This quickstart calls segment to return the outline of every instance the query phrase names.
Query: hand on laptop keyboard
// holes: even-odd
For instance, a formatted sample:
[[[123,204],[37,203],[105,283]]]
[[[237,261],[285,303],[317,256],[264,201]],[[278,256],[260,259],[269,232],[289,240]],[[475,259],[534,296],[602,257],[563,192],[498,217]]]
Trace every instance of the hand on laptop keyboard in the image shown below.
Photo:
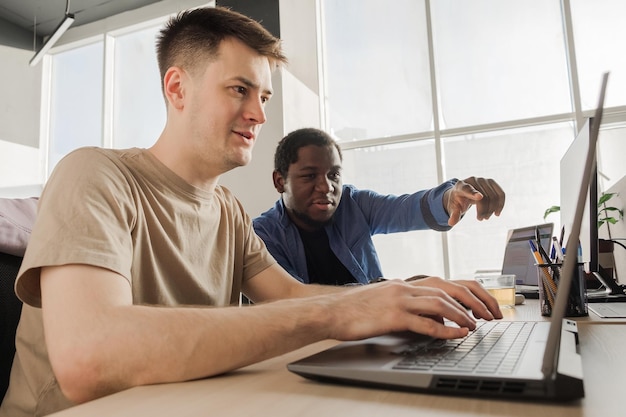
[[[338,305],[327,306],[326,310],[332,314],[334,325],[329,328],[329,337],[340,340],[356,340],[399,331],[410,331],[444,339],[463,337],[477,326],[475,318],[489,320],[503,317],[495,299],[476,281],[451,281],[433,277],[429,277],[420,280],[408,282],[401,280],[391,280],[364,286],[356,287],[344,292],[338,293],[336,301]],[[457,326],[445,325],[444,319],[454,322]],[[460,303],[472,310],[470,314]]]
[[[490,320],[494,318],[499,319],[503,317],[496,299],[481,286],[480,284],[473,280],[444,280],[434,277],[430,277],[418,281],[412,282],[412,285],[420,285],[431,286],[443,289],[454,298],[466,309],[472,310],[474,317],[486,319]]]

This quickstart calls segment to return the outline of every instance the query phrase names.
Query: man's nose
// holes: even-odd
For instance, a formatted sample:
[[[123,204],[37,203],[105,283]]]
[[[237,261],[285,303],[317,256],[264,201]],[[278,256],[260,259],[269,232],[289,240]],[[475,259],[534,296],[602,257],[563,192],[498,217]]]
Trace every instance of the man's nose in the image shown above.
[[[265,111],[265,107],[261,97],[257,97],[252,99],[247,103],[244,113],[244,117],[247,120],[252,121],[258,124],[264,124],[267,120]]]
[[[326,193],[334,191],[334,185],[332,181],[328,178],[324,176],[320,176],[316,184],[317,189],[322,192]]]

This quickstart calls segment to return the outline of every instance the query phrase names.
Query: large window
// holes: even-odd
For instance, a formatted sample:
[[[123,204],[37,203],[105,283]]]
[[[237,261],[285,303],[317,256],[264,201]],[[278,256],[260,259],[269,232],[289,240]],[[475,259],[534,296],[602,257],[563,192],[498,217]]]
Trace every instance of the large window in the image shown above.
[[[348,140],[397,135],[426,130],[430,127],[432,116],[430,100],[430,88],[427,39],[423,1],[401,0],[382,6],[381,1],[342,0],[325,2],[327,38],[327,51],[328,85],[330,130],[339,137]]]
[[[534,0],[515,1],[479,0],[460,2],[453,0],[431,0],[435,65],[440,106],[440,124],[442,129],[484,124],[570,112],[572,108],[569,95],[566,53],[558,1]]]
[[[507,193],[506,207],[500,217],[493,217],[486,221],[476,221],[474,209],[470,210],[462,221],[449,232],[450,273],[452,277],[464,276],[478,269],[498,269],[503,258],[507,229],[542,223],[545,208],[558,204],[559,192],[559,158],[554,159],[554,155],[562,155],[574,136],[573,123],[558,123],[531,127],[498,130],[479,134],[460,135],[443,139],[444,153],[446,157],[446,176],[463,179],[471,175],[496,179]],[[547,219],[558,224],[558,219]]]
[[[571,0],[574,40],[576,47],[576,60],[580,81],[580,87],[583,109],[587,110],[595,108],[602,72],[611,71],[610,79],[607,92],[606,103],[608,107],[626,105],[626,54],[624,48],[624,41],[626,37],[626,2],[619,0]]]
[[[52,63],[51,104],[50,131],[48,163],[48,173],[50,173],[58,161],[72,150],[82,146],[100,146],[102,142],[103,74],[103,41],[98,41],[54,56]]]
[[[425,140],[354,149],[343,152],[344,159],[343,164],[345,175],[344,181],[363,189],[371,189],[380,193],[403,194],[410,190],[430,188],[437,182],[435,142],[432,138]],[[444,265],[442,254],[442,235],[429,231],[415,231],[386,235],[377,235],[373,237],[383,269],[387,277],[405,277],[408,270],[427,272],[434,275],[443,275]]]
[[[44,85],[49,79],[49,88],[44,87],[44,107],[41,112],[48,115],[48,125],[42,125],[44,139],[48,174],[52,171],[60,159],[74,149],[85,146],[97,146],[113,148],[148,147],[154,143],[164,126],[166,118],[166,105],[161,90],[161,79],[158,69],[155,46],[157,34],[168,19],[181,10],[201,6],[215,6],[213,1],[193,0],[171,1],[167,0],[129,11],[106,19],[105,23],[97,22],[70,29],[63,39],[73,38],[65,43],[60,41],[46,60],[50,62],[49,73],[44,75]],[[78,35],[73,34],[74,30],[78,31]]]
[[[607,188],[626,174],[626,169],[617,156],[626,154],[626,60],[624,53],[626,7],[621,0],[476,0],[468,3],[451,0],[394,0],[383,4],[375,0],[321,0],[325,79],[323,109],[327,115],[325,129],[334,134],[344,148],[344,181],[385,193],[401,194],[435,186],[449,178],[475,176],[494,178],[507,191],[507,202],[502,216],[479,223],[472,209],[454,229],[446,233],[428,231],[403,233],[374,237],[387,276],[407,276],[422,272],[454,278],[469,278],[478,269],[500,268],[508,229],[542,223],[545,208],[559,203],[559,162],[581,123],[596,105],[602,72],[611,71],[598,157],[599,170],[608,174],[600,180],[601,189]],[[559,226],[558,215],[548,219]]]
[[[476,0],[467,3],[451,0],[312,0],[320,3],[323,34],[322,63],[324,128],[336,136],[344,149],[345,181],[384,193],[401,194],[435,186],[452,177],[484,176],[496,179],[507,192],[507,204],[501,217],[484,222],[476,222],[474,209],[449,233],[422,231],[374,237],[385,273],[390,276],[406,276],[418,273],[430,273],[455,278],[471,275],[474,270],[499,267],[507,229],[541,223],[545,208],[558,203],[559,161],[579,127],[595,106],[602,72],[610,70],[603,130],[600,135],[598,157],[600,190],[607,189],[626,174],[621,155],[626,154],[626,57],[622,40],[626,39],[626,3],[621,0]],[[66,153],[79,146],[94,145],[119,148],[151,146],[165,122],[165,107],[156,68],[154,46],[155,35],[169,13],[175,12],[179,2],[167,1],[164,13],[147,17],[141,12],[141,23],[94,34],[88,45],[83,38],[76,46],[65,45],[51,58],[48,163],[49,171]],[[558,224],[558,215],[548,219]],[[203,2],[186,0],[185,4]]]
[[[165,104],[160,87],[160,76],[157,64],[155,48],[155,41],[161,25],[159,25],[121,35],[115,37],[115,51],[114,68],[115,80],[114,84],[112,145],[116,148],[148,147],[153,144],[163,128],[166,117]],[[138,117],[138,113],[145,115],[147,117]]]
[[[148,147],[154,143],[163,127],[165,120],[165,104],[160,88],[160,77],[156,62],[155,39],[162,22],[158,21],[145,28],[127,29],[121,33],[109,33],[99,37],[99,41],[52,55],[51,122],[50,147],[48,162],[48,172],[52,170],[60,158],[72,150],[84,146],[100,146],[117,148]]]

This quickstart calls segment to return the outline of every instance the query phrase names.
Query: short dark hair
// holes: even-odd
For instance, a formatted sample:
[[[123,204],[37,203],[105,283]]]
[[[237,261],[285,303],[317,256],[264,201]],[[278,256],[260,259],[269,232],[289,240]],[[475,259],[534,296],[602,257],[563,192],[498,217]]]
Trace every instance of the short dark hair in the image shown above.
[[[170,19],[158,35],[156,44],[158,64],[162,81],[169,67],[178,66],[192,71],[202,61],[215,58],[222,41],[229,38],[237,39],[271,61],[272,65],[286,64],[287,60],[282,51],[281,39],[275,37],[258,22],[242,14],[223,7],[212,8],[207,7],[187,10]]]
[[[290,133],[282,139],[280,141],[275,152],[274,161],[274,169],[280,173],[283,177],[287,175],[289,166],[298,161],[298,150],[304,146],[313,145],[323,147],[336,147],[341,161],[342,161],[342,153],[339,144],[328,134],[320,129],[312,128],[301,128]]]

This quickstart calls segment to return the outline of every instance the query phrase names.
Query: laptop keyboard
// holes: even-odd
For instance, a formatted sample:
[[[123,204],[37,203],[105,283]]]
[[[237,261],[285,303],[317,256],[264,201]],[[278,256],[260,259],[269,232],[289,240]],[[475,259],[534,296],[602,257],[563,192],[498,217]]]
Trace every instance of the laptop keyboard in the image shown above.
[[[475,330],[462,339],[437,340],[427,345],[409,346],[402,353],[406,357],[395,365],[394,369],[433,371],[443,371],[494,374],[509,374],[513,372],[535,323],[531,322],[478,322]]]

